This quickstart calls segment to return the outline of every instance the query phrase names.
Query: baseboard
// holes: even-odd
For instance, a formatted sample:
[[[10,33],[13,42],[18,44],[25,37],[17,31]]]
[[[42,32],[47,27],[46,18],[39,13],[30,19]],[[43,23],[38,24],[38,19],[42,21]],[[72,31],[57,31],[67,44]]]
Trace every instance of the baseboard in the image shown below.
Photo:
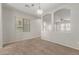
[[[32,39],[40,37],[39,35],[38,37],[34,37],[27,39],[26,38],[18,40],[8,42],[4,42],[3,45],[12,43],[20,41]]]
[[[64,44],[56,42],[50,40],[44,39],[41,40],[45,40],[56,44],[66,47],[77,50],[79,51],[79,49],[74,47],[68,46]]]

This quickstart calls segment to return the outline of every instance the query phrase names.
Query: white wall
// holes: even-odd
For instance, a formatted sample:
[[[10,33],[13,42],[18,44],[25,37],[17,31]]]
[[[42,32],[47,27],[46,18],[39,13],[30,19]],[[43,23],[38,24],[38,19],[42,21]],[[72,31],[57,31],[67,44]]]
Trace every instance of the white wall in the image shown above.
[[[46,40],[60,44],[70,47],[77,49],[79,49],[79,4],[66,4],[61,6],[54,8],[56,9],[53,9],[52,15],[52,19],[50,20],[49,18],[49,21],[52,21],[51,26],[52,26],[52,30],[44,32],[40,35],[42,35],[42,39]],[[72,28],[71,26],[71,32],[55,32],[53,26],[54,26],[53,22],[54,24],[53,19],[54,21],[54,12],[63,8],[67,8],[71,10],[71,24]]]
[[[2,25],[2,4],[0,2],[0,47],[2,47],[2,42],[3,36]]]
[[[3,41],[4,45],[6,43],[17,41],[18,41],[26,39],[32,39],[30,38],[40,37],[41,27],[39,22],[41,22],[40,19],[33,18],[32,16],[29,16],[26,14],[17,10],[11,8],[5,5],[3,5]],[[16,32],[16,28],[15,25],[16,27],[15,18],[16,16],[23,17],[30,19],[30,32]]]

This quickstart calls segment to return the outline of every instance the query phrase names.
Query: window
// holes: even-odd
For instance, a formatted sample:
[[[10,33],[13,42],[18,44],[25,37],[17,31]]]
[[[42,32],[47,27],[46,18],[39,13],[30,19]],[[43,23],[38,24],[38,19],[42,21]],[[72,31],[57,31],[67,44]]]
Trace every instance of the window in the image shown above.
[[[65,24],[61,24],[61,29],[60,27],[61,31],[63,31],[65,30]]]
[[[26,19],[27,18],[16,17],[16,32],[30,32],[30,20]]]
[[[61,26],[61,31],[70,31],[71,29],[70,23],[64,23],[66,24],[61,24],[61,25],[60,28]]]
[[[69,23],[66,24],[66,29],[67,31],[71,31],[71,24]]]
[[[71,31],[71,13],[70,9],[61,9],[59,10],[54,13],[54,27],[55,31],[60,31],[64,32]]]

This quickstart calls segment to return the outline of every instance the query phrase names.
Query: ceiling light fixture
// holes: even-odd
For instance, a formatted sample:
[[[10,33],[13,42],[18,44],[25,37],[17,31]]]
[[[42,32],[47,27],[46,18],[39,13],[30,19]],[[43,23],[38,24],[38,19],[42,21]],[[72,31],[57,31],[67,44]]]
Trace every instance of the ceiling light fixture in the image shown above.
[[[29,8],[37,6],[38,7],[37,12],[38,15],[42,15],[43,13],[43,11],[40,6],[40,2],[38,5],[32,4],[26,4],[25,7]]]
[[[30,8],[35,6],[35,4],[25,4],[25,7]]]
[[[40,2],[37,10],[37,14],[40,15],[44,14],[43,13],[43,11],[40,6]]]

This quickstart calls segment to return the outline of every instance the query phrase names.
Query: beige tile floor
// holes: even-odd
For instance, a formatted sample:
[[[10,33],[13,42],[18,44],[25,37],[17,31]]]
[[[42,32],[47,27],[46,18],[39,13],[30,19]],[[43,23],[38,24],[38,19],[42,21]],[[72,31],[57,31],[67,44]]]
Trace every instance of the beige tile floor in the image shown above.
[[[66,46],[59,45],[55,43],[53,43],[48,41],[42,40],[39,38],[33,38],[35,39],[25,40],[21,41],[8,44],[4,45],[4,47],[2,48],[0,48],[0,55],[75,55],[79,54],[79,51],[71,48],[65,47]]]

